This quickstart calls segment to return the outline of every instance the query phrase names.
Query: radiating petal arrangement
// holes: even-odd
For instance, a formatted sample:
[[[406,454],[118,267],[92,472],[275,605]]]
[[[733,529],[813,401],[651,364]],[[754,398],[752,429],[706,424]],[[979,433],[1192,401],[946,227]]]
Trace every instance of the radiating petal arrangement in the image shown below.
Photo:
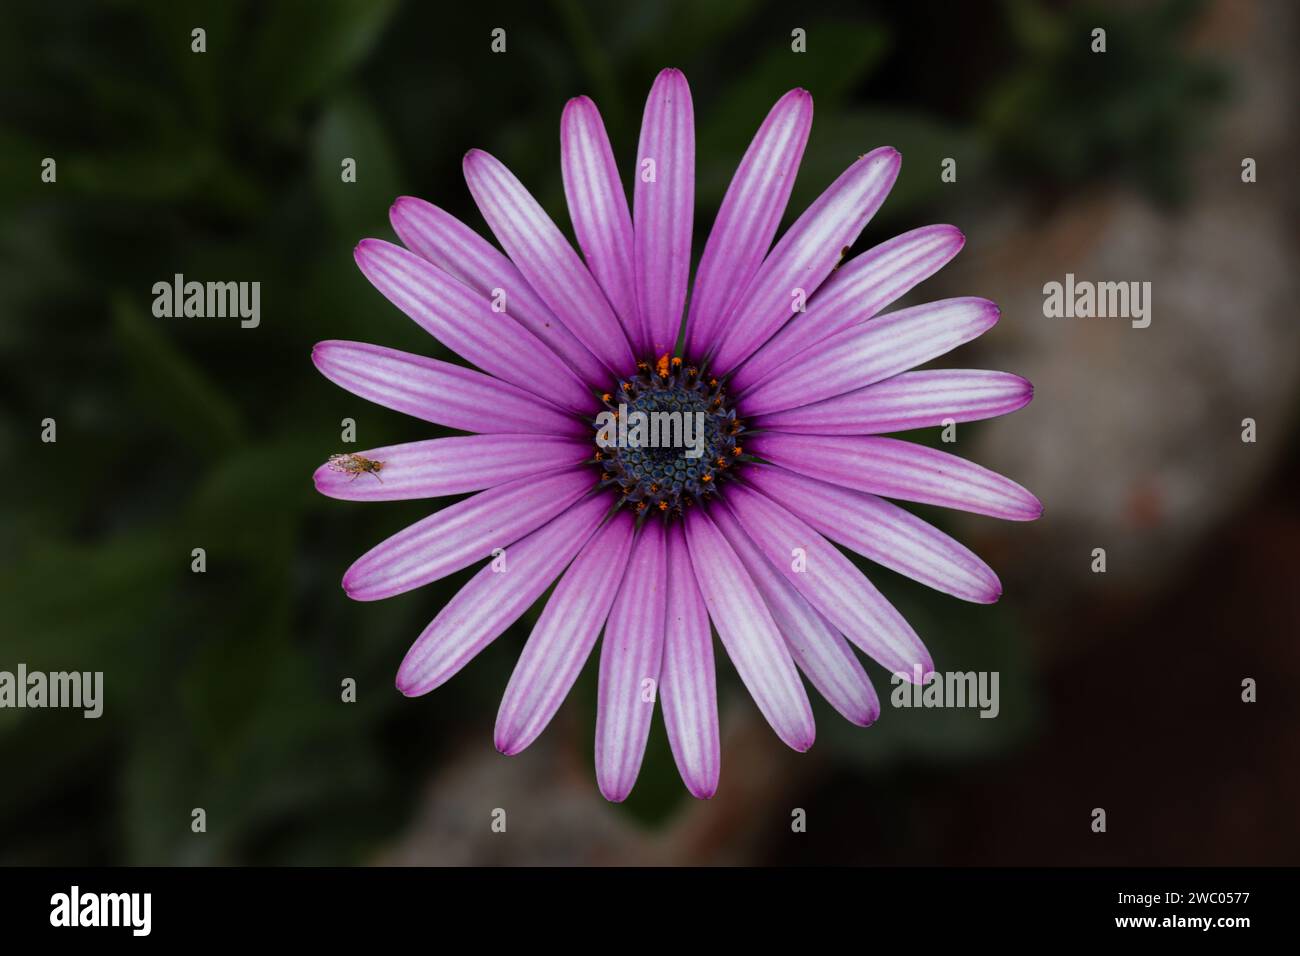
[[[1032,400],[1031,383],[1012,373],[966,369],[914,369],[982,335],[998,321],[998,306],[980,297],[936,301],[881,313],[957,255],[965,237],[951,225],[925,226],[843,259],[886,198],[900,170],[901,154],[888,146],[863,154],[777,237],[812,124],[812,97],[798,88],[777,100],[741,159],[691,277],[695,190],[695,129],[690,87],[679,70],[659,74],[647,98],[629,197],[597,106],[585,96],[572,99],[562,112],[560,173],[578,250],[509,168],[479,149],[464,157],[466,184],[501,249],[437,206],[406,196],[393,203],[390,222],[403,245],[366,238],[355,249],[356,264],[381,294],[472,368],[365,343],[326,341],[315,347],[312,360],[327,378],[360,398],[464,434],[334,456],[314,474],[323,495],[354,501],[407,500],[473,493],[378,543],[346,570],[342,587],[363,602],[401,594],[487,560],[417,638],[398,669],[397,687],[412,697],[444,684],[552,588],[503,694],[494,734],[498,751],[516,755],[543,733],[594,651],[599,655],[595,756],[597,785],[608,800],[623,801],[636,782],[657,705],[684,785],[697,798],[717,792],[722,764],[713,633],[776,736],[799,752],[812,747],[816,728],[805,680],[845,719],[865,727],[880,717],[880,699],[857,652],[910,681],[934,671],[919,635],[840,547],[958,599],[990,604],[1003,593],[996,573],[972,551],[893,501],[924,503],[1021,522],[1041,515],[1039,501],[1018,483],[962,458],[896,437],[897,433],[1007,415]],[[693,449],[604,442],[601,423],[669,411],[700,422]]]

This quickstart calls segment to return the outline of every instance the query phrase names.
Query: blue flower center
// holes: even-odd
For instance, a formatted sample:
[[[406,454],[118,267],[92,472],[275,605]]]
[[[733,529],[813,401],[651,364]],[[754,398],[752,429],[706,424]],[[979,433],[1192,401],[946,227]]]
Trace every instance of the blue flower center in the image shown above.
[[[733,476],[743,458],[742,436],[745,430],[728,400],[721,382],[666,354],[654,362],[638,362],[636,374],[601,396],[605,409],[596,418],[596,462],[602,470],[602,485],[620,492],[619,506],[631,507],[642,516],[659,512],[670,518],[681,516],[683,509],[716,496],[718,486]]]

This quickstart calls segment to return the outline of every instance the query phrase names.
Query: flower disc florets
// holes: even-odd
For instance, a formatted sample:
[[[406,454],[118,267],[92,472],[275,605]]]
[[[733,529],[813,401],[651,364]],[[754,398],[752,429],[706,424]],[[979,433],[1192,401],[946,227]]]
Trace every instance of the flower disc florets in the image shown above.
[[[621,491],[618,504],[634,508],[639,514],[661,513],[669,517],[681,516],[684,508],[717,495],[718,486],[734,475],[743,455],[743,424],[737,419],[720,380],[665,354],[655,362],[639,361],[636,374],[619,382],[614,389],[600,396],[606,408],[596,419],[596,463],[603,469],[603,484]]]

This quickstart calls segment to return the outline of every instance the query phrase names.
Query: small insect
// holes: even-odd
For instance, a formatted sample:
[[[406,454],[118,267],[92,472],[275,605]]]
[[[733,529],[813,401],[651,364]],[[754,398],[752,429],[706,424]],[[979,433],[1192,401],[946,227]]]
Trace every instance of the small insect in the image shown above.
[[[332,471],[352,475],[350,481],[354,481],[363,474],[371,474],[382,483],[379,472],[384,468],[384,462],[368,458],[356,453],[338,454],[330,456],[327,462],[327,467]]]

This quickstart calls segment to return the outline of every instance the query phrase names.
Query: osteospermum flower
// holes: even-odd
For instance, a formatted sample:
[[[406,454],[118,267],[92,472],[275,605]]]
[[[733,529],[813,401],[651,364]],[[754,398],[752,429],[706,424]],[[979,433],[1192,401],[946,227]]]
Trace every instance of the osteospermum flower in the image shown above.
[[[815,721],[800,673],[848,720],[866,727],[879,716],[880,703],[855,649],[909,679],[932,672],[932,660],[914,630],[835,544],[960,599],[992,603],[1002,591],[994,571],[964,546],[886,499],[930,503],[1013,520],[1035,519],[1042,507],[1021,485],[951,454],[881,435],[1010,413],[1030,401],[1032,386],[1019,376],[993,371],[911,369],[976,337],[996,323],[998,308],[983,298],[955,298],[876,315],[951,259],[965,240],[951,225],[921,227],[838,263],[890,191],[901,162],[888,146],[861,156],[773,244],[808,136],[813,104],[806,90],[792,90],[775,103],[740,162],[689,284],[694,193],[694,127],[690,92],[683,73],[669,68],[656,78],[643,115],[631,211],[598,110],[585,96],[569,101],[561,119],[562,178],[581,257],[515,175],[486,152],[470,150],[463,167],[472,196],[506,255],[443,210],[415,198],[397,199],[390,219],[405,248],[372,238],[358,244],[355,260],[380,293],[479,371],[370,344],[332,341],[318,344],[312,358],[324,375],[356,396],[467,434],[371,450],[323,465],[314,478],[322,493],[352,500],[413,499],[475,492],[376,545],[347,569],[342,586],[356,600],[378,600],[419,587],[491,557],[417,638],[398,670],[397,687],[418,696],[443,685],[555,584],[523,650],[500,705],[494,743],[505,755],[523,751],[548,725],[601,636],[595,758],[598,785],[608,800],[624,800],[636,780],[657,702],[682,779],[694,796],[711,797],[719,783],[720,753],[711,622],[746,688],[779,738],[800,752],[813,745]],[[680,410],[703,415],[703,455],[689,459],[681,448],[607,447],[595,441],[601,412]]]

